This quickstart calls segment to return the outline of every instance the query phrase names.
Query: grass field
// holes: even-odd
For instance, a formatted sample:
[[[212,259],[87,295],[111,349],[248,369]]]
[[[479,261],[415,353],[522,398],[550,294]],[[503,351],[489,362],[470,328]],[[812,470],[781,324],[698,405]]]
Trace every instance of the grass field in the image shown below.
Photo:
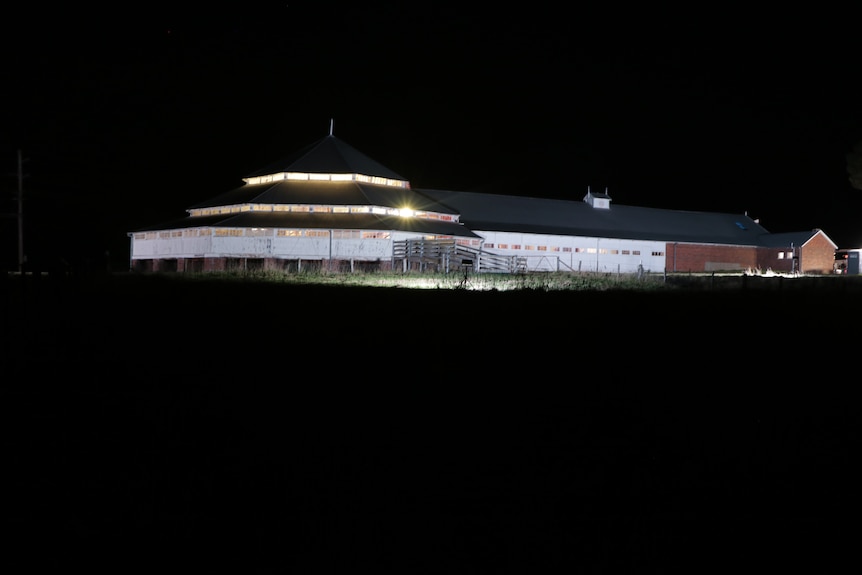
[[[514,288],[476,289],[442,278],[426,289],[348,284],[345,278],[178,277],[117,275],[82,278],[8,278],[3,285],[3,450],[12,499],[4,513],[10,547],[36,571],[82,566],[98,572],[342,572],[364,569],[396,573],[560,572],[663,573],[733,567],[743,560],[750,568],[823,567],[855,543],[833,518],[859,513],[857,457],[860,437],[854,373],[840,370],[835,359],[855,343],[853,326],[862,306],[853,278],[812,278],[809,283],[751,278],[734,286],[711,279],[649,283],[602,278],[533,278]]]

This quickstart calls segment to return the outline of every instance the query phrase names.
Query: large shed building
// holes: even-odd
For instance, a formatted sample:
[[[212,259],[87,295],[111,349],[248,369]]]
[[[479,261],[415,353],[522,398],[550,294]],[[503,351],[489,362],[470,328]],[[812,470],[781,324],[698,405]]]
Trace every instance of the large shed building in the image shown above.
[[[832,273],[836,244],[820,230],[773,234],[747,215],[647,208],[612,204],[610,195],[587,190],[583,202],[432,189],[413,189],[408,180],[330,134],[288,157],[245,176],[241,186],[189,207],[185,217],[130,232],[130,268],[137,271],[298,270],[320,268],[335,271],[380,270],[431,270],[445,272],[467,268],[477,272],[560,272],[642,273],[739,271],[754,270],[808,274]]]

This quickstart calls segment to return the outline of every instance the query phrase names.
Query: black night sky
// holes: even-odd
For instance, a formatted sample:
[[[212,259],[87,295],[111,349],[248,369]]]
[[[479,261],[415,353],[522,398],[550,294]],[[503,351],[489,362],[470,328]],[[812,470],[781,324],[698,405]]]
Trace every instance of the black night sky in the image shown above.
[[[47,237],[63,227],[89,235],[64,244],[100,253],[109,248],[122,263],[128,249],[126,231],[181,216],[187,206],[241,184],[243,175],[325,136],[333,119],[335,135],[409,179],[414,186],[580,200],[588,188],[607,189],[615,203],[675,209],[749,213],[773,233],[821,228],[841,247],[862,246],[862,230],[855,224],[862,194],[849,185],[845,158],[862,134],[852,40],[847,15],[786,11],[759,16],[740,9],[682,13],[653,8],[564,8],[561,4],[468,10],[444,3],[397,7],[381,2],[352,4],[255,2],[238,8],[181,8],[157,2],[134,14],[106,14],[96,7],[24,8],[4,35],[6,99],[2,144],[6,213],[16,211],[17,149],[26,157],[24,187],[29,251],[44,251]],[[6,236],[14,238],[14,218],[6,220]]]

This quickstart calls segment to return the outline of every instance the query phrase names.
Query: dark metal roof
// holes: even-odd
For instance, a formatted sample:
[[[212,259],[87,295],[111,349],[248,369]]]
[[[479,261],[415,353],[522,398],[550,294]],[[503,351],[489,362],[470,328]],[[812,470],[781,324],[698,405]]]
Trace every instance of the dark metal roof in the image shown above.
[[[258,184],[246,184],[215,197],[196,204],[190,209],[247,204],[281,204],[368,205],[400,209],[406,207],[416,210],[428,210],[448,214],[458,214],[453,210],[439,205],[432,200],[407,188],[363,183],[352,181],[343,182],[280,180],[274,182]]]
[[[403,177],[357,150],[348,144],[330,134],[295,153],[283,159],[267,165],[251,173],[247,177],[266,175],[283,172],[326,173],[354,173],[372,176],[376,176],[407,181]]]
[[[647,240],[726,244],[733,245],[760,245],[769,232],[747,215],[705,212],[683,211],[616,205],[612,205],[607,209],[595,208],[582,201],[543,199],[481,193],[423,189],[416,191],[450,207],[460,213],[460,220],[467,227],[477,230],[517,232]]]
[[[435,220],[369,214],[297,213],[293,212],[240,212],[242,213],[201,216],[191,216],[136,230],[141,232],[183,228],[210,227],[259,228],[330,229],[385,230],[422,234],[443,235],[470,238],[480,238],[475,233],[460,224]]]
[[[797,248],[803,246],[818,234],[823,234],[830,243],[837,249],[837,245],[830,239],[820,229],[815,229],[809,232],[794,232],[769,234],[763,238],[761,245],[765,247],[783,248],[792,246]]]
[[[610,204],[609,208],[595,208],[585,201],[560,200],[504,195],[400,187],[354,182],[280,180],[261,184],[247,184],[195,205],[190,209],[250,204],[365,205],[430,211],[460,216],[461,225],[414,218],[384,217],[371,214],[342,214],[275,212],[244,212],[240,214],[185,218],[139,231],[200,226],[374,229],[400,230],[426,234],[479,237],[470,230],[499,231],[660,241],[779,247],[790,244],[802,245],[817,233],[771,234],[756,221],[743,214],[682,211]],[[270,164],[248,175],[252,177],[286,172],[359,174],[406,181],[403,177],[368,157],[330,134],[284,160]],[[603,193],[591,193],[592,198],[611,198]]]

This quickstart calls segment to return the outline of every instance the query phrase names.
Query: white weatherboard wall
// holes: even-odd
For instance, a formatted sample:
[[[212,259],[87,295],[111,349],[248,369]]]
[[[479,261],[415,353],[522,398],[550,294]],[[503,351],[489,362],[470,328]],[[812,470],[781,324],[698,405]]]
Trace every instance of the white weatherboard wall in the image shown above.
[[[198,230],[171,230],[173,231],[149,232],[140,232],[132,234],[132,238],[130,254],[132,259],[143,259],[165,257],[191,257],[197,254],[208,253],[212,248],[212,235],[197,235]],[[194,235],[188,234],[195,231]]]
[[[243,257],[256,258],[362,260],[372,261],[392,258],[394,241],[420,238],[413,232],[383,231],[377,232],[389,238],[338,238],[338,229],[332,237],[329,230],[314,230],[323,234],[316,236],[280,236],[275,229],[257,230],[235,229],[237,235],[217,235],[214,229],[206,228],[188,228],[183,230],[173,230],[157,232],[141,232],[132,234],[131,259],[188,258],[213,257]]]
[[[180,230],[168,230],[157,232],[141,232],[132,234],[131,259],[224,257],[275,258],[290,259],[379,260],[392,258],[393,242],[410,239],[418,239],[414,232],[388,232],[390,238],[355,238],[347,239],[330,236],[329,230],[316,230],[324,234],[316,236],[280,236],[275,229],[254,230],[236,229],[237,235],[220,235],[212,228],[188,228]],[[526,262],[528,271],[554,272],[559,271],[614,273],[661,272],[665,267],[664,242],[505,232],[476,232],[484,238],[485,249],[490,253],[521,258]],[[501,244],[511,247],[500,249]]]
[[[571,271],[613,273],[636,273],[641,269],[646,272],[663,272],[665,265],[665,243],[658,241],[627,240],[623,239],[502,232],[476,231],[484,238],[485,250],[500,255],[520,257],[526,260],[528,271]],[[501,244],[509,247],[501,249]],[[516,244],[519,249],[512,249]]]

